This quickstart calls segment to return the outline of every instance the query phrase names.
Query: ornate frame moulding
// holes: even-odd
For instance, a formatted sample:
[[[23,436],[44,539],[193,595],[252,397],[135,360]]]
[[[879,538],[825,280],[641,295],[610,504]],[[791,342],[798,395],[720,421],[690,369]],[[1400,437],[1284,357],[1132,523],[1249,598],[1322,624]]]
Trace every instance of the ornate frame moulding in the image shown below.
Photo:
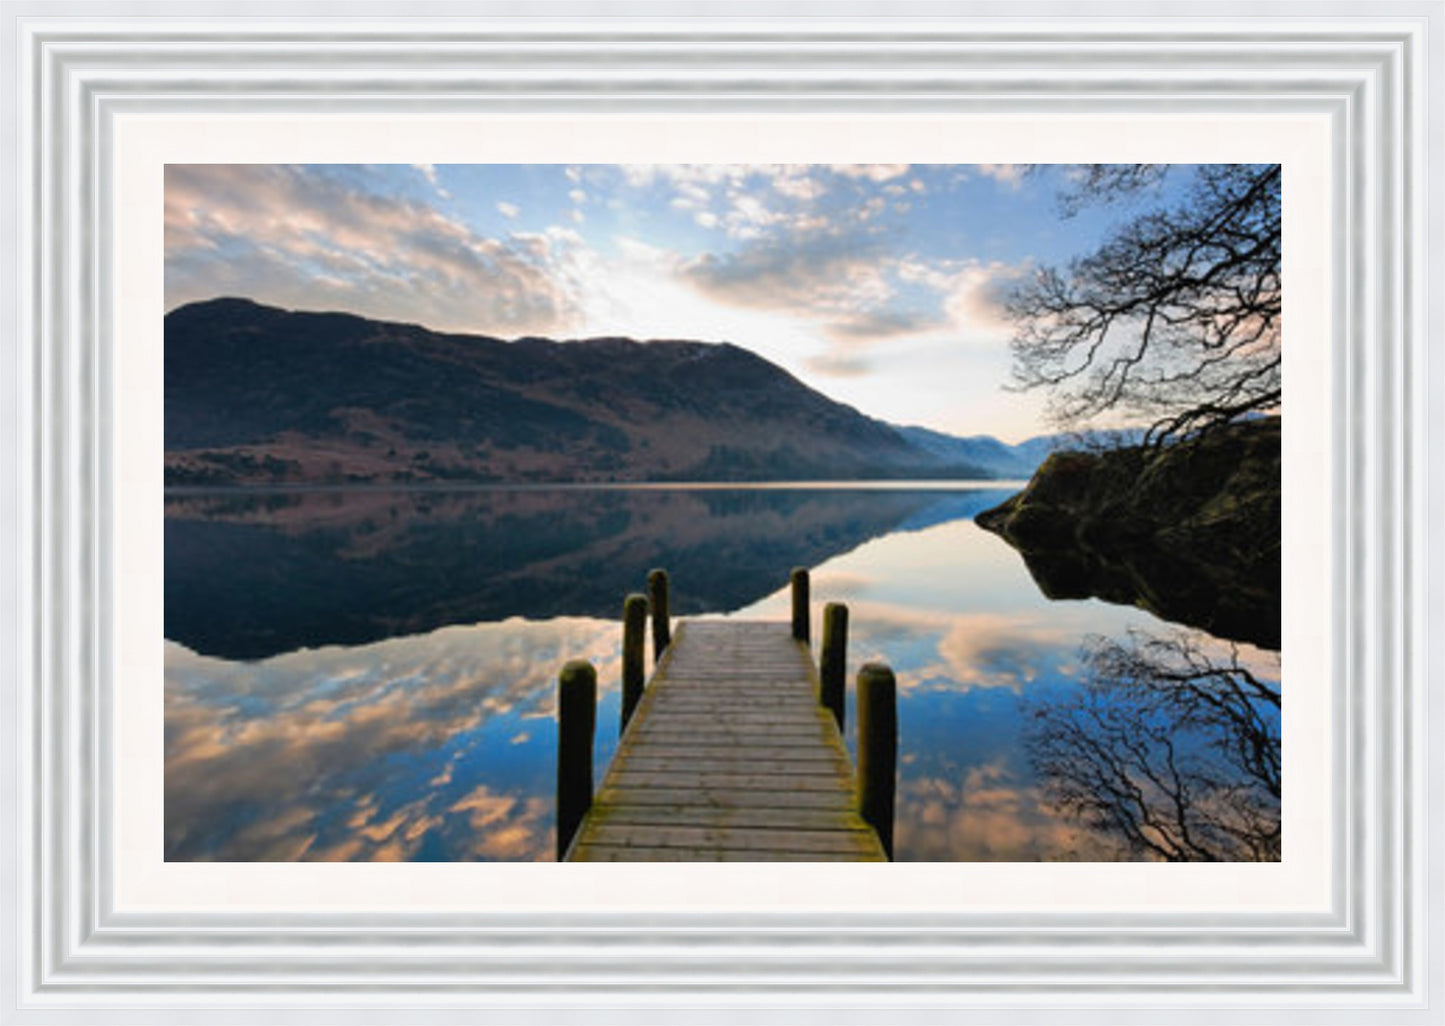
[[[727,13],[759,20],[655,19],[653,5],[535,5],[521,21],[507,4],[258,4],[239,19],[230,4],[3,3],[3,51],[17,60],[4,100],[4,344],[3,510],[19,541],[0,550],[6,658],[0,661],[4,762],[3,925],[0,1022],[716,1021],[719,1007],[749,1021],[1309,1022],[1430,1024],[1445,1021],[1442,638],[1425,620],[1445,586],[1441,440],[1445,438],[1445,320],[1437,286],[1445,242],[1444,2],[1225,4],[789,5],[783,22],[746,3]],[[462,884],[454,907],[435,904],[402,866],[379,887],[361,866],[286,867],[315,900],[238,900],[217,882],[245,867],[179,867],[138,862],[134,811],[159,804],[159,793],[136,787],[127,739],[136,723],[159,743],[159,706],[126,698],[160,640],[134,642],[133,623],[160,623],[132,590],[144,552],[157,553],[160,465],[130,444],[155,435],[149,371],[134,359],[149,330],[133,311],[158,293],[159,265],[126,256],[155,244],[131,208],[157,200],[158,180],[128,178],[139,140],[169,122],[190,125],[197,152],[230,153],[229,125],[275,126],[300,159],[325,159],[344,120],[383,119],[424,136],[429,119],[497,118],[526,126],[541,153],[557,120],[673,118],[686,156],[687,124],[725,115],[810,117],[819,125],[952,117],[1035,124],[1121,118],[1294,119],[1324,140],[1317,172],[1326,242],[1315,254],[1325,288],[1286,303],[1319,306],[1322,330],[1313,341],[1286,334],[1287,380],[1319,383],[1321,430],[1286,449],[1320,461],[1321,502],[1294,514],[1318,525],[1319,616],[1302,638],[1325,670],[1312,685],[1324,763],[1319,853],[1286,843],[1286,860],[1319,856],[1329,875],[1314,906],[1183,907],[1162,896],[1179,876],[1141,875],[1135,902],[1001,908],[968,889],[972,866],[892,867],[895,882],[958,880],[958,900],[887,902],[888,877],[840,876],[836,903],[779,899],[804,878],[717,868],[703,888],[662,874],[657,900],[626,875],[585,877],[594,904],[546,897],[574,867],[512,867],[504,888],[488,867],[442,867]],[[134,899],[170,879],[209,886],[214,903]],[[819,129],[822,148],[854,160],[868,141]],[[1019,153],[1051,144],[1043,130],[1020,136]],[[1120,139],[1121,160],[1147,150],[1150,139]],[[542,895],[532,907],[502,899],[515,887]],[[478,142],[437,141],[442,160]],[[1088,881],[1090,867],[1056,868]]]

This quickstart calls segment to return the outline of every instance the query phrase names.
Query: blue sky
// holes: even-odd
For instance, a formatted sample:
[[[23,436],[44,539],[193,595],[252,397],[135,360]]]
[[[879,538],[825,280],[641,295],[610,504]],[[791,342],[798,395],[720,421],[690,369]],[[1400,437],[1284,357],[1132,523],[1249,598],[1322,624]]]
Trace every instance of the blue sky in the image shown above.
[[[1010,329],[997,299],[1020,275],[1088,253],[1130,208],[1093,208],[1063,219],[1055,199],[1070,177],[1067,165],[1025,171],[1016,165],[170,165],[166,177],[166,305],[234,294],[293,309],[334,310],[495,337],[585,338],[603,335],[728,341],[750,348],[831,397],[896,424],[919,424],[958,434],[993,434],[1012,442],[1052,429],[1041,417],[1043,395],[1007,393]]]

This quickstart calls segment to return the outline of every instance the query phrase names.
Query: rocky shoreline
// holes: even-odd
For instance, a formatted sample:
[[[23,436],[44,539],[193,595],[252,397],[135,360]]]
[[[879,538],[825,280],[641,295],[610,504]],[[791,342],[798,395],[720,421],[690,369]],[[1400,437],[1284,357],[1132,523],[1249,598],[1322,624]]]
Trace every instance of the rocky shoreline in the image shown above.
[[[997,534],[1017,548],[1044,594],[1055,599],[1094,598],[1142,607],[1166,619],[1198,627],[1218,636],[1276,650],[1280,647],[1281,419],[1276,416],[1230,425],[1194,439],[1159,448],[1131,447],[1095,452],[1055,452],[1039,468],[1024,490],[974,518],[980,526]]]

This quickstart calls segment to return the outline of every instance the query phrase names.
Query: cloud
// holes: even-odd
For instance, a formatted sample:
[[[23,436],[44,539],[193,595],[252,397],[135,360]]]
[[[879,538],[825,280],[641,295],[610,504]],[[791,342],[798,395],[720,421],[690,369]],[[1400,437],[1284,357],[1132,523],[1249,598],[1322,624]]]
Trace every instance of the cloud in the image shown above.
[[[1020,164],[980,164],[975,166],[979,173],[1014,191],[1021,187],[1028,165]]]
[[[825,335],[854,343],[873,337],[875,328],[885,335],[898,334],[900,321],[909,315],[885,309],[895,293],[887,272],[888,259],[874,241],[825,233],[808,232],[803,234],[769,238],[725,254],[708,253],[680,265],[678,273],[688,284],[713,301],[727,305],[785,313],[817,322]]]
[[[1011,333],[1014,326],[1006,312],[1005,303],[1008,291],[1032,268],[1030,263],[1015,265],[995,261],[990,263],[969,262],[948,281],[945,307],[951,323],[960,329],[997,334]]]
[[[791,199],[809,202],[818,200],[828,192],[827,187],[818,179],[804,174],[795,173],[773,178],[772,186],[778,193]]]
[[[810,327],[825,351],[798,357],[805,368],[830,377],[858,377],[876,366],[869,348],[896,340],[961,332],[974,337],[1007,331],[999,297],[1014,268],[906,255],[896,249],[890,218],[911,212],[906,197],[927,193],[925,182],[910,175],[911,165],[738,165],[640,165],[621,168],[622,178],[633,188],[665,190],[660,200],[691,214],[699,227],[724,231],[729,242],[677,264],[677,277],[709,301],[725,306],[782,315]],[[823,201],[841,179],[847,184],[837,197]]]
[[[774,227],[761,238],[729,251],[705,254],[677,266],[678,277],[715,303],[789,315],[814,325],[815,338],[828,348],[802,360],[808,370],[830,377],[858,377],[875,366],[870,349],[897,340],[947,337],[998,341],[1013,330],[1003,306],[1005,292],[1029,267],[995,262],[928,260],[891,252],[884,237],[833,223],[803,229]],[[864,204],[852,212],[859,220],[873,216],[875,208]],[[753,217],[766,225],[766,211],[757,209]]]
[[[938,327],[940,322],[937,317],[920,311],[894,308],[865,310],[854,316],[829,323],[827,328],[828,334],[837,340],[876,341],[901,336],[917,334]]]
[[[496,204],[497,211],[507,218],[512,219],[516,218],[520,213],[520,207],[515,204],[503,201],[501,201]]]
[[[857,378],[865,376],[873,370],[873,363],[863,354],[856,352],[845,352],[831,349],[805,358],[804,363],[809,370],[823,376],[835,378]]]
[[[167,306],[230,293],[280,305],[308,308],[332,306],[383,319],[416,321],[444,329],[502,334],[545,333],[568,329],[580,317],[574,298],[553,273],[561,255],[551,249],[524,249],[507,240],[487,237],[425,203],[377,194],[319,169],[271,165],[168,165],[166,173],[165,213]]]
[[[445,199],[450,199],[452,194],[440,184],[435,164],[423,163],[415,164],[411,166],[423,175],[439,196]]]
[[[900,262],[897,271],[900,280],[930,291],[940,297],[943,314],[941,321],[949,330],[967,334],[1008,335],[1014,327],[1006,313],[1005,304],[1008,291],[1032,270],[1032,261],[1013,264],[996,261],[983,262],[975,260],[932,262],[911,259]]]
[[[697,215],[704,227],[722,227],[731,238],[745,241],[763,238],[773,227],[800,230],[823,223],[814,212],[815,205],[831,191],[819,165],[783,164],[717,164],[659,165],[623,165],[620,170],[624,185],[638,190],[661,189],[672,208],[701,212]]]
[[[778,224],[762,204],[741,208],[759,228],[759,237],[736,249],[707,253],[678,265],[677,276],[714,303],[786,315],[810,324],[824,351],[801,357],[804,368],[831,378],[857,378],[876,369],[876,347],[909,339],[969,338],[998,341],[1012,330],[1002,306],[1004,292],[1025,268],[994,262],[930,260],[894,253],[886,236],[868,231],[865,222],[879,213],[884,201],[878,197],[850,209],[851,225],[836,219],[805,224]]]
[[[883,183],[907,174],[910,169],[909,164],[833,164],[828,167],[835,173],[849,178],[866,180],[875,183]]]

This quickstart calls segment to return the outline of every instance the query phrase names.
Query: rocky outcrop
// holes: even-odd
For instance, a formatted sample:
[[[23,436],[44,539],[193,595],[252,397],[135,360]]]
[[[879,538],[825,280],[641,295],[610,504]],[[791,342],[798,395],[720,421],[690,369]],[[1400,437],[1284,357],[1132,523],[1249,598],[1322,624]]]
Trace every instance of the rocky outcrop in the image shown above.
[[[1199,627],[1215,635],[1278,650],[1280,642],[1280,462],[1281,420],[1276,417],[1240,423],[1163,448],[1132,447],[1100,452],[1057,452],[1044,461],[1023,491],[976,517],[977,524],[1001,536],[1021,552],[1040,590],[1053,599],[1095,598],[1143,607],[1165,619]]]

